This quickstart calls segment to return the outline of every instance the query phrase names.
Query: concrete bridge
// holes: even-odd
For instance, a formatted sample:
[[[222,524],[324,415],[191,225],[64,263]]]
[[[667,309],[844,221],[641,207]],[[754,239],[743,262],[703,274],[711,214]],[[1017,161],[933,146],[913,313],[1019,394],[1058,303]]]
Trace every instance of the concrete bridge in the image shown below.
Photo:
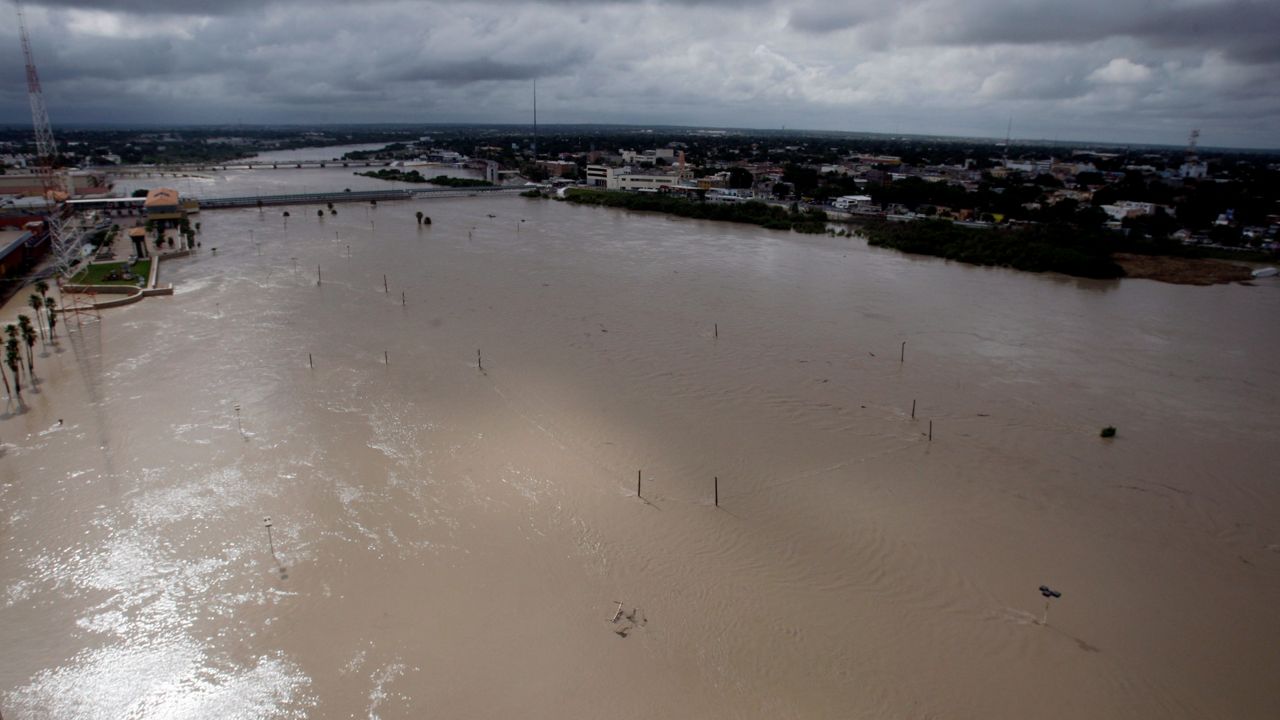
[[[392,189],[368,191],[306,193],[210,198],[198,198],[201,210],[266,206],[296,205],[382,201],[396,201],[420,199],[510,194],[526,191],[527,186],[494,186],[488,187],[411,189]]]
[[[215,163],[180,163],[160,165],[112,166],[94,167],[89,169],[106,172],[119,177],[150,177],[181,176],[196,172],[206,172],[231,170],[278,169],[293,169],[339,167],[389,167],[394,161],[388,160],[330,160],[267,161],[255,160],[233,161]]]
[[[530,189],[524,185],[450,188],[436,187],[419,189],[401,188],[391,188],[383,190],[304,193],[202,198],[196,198],[200,209],[216,209],[269,206],[364,202],[375,201],[398,201],[420,199],[459,197],[517,193]],[[86,198],[68,202],[76,211],[97,210],[127,211],[131,214],[140,212],[145,198]]]
[[[301,160],[241,160],[221,162],[180,163],[152,165],[95,166],[87,169],[99,171],[122,177],[148,177],[179,176],[195,172],[206,172],[232,170],[276,169],[333,168],[388,167],[399,161],[382,159],[368,160],[322,159],[303,159]],[[404,170],[434,168],[457,168],[455,164],[441,163],[407,166]]]

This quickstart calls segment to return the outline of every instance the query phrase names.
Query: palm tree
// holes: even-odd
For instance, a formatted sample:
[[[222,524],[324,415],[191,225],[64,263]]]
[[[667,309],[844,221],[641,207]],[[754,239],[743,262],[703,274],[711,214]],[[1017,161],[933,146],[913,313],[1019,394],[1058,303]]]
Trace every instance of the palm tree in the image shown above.
[[[20,365],[20,353],[18,340],[11,336],[7,341],[5,347],[5,362],[13,376],[14,382],[15,395],[21,404],[21,385],[19,373]],[[14,326],[10,325],[6,329],[6,331]]]
[[[6,395],[9,401],[13,400],[13,395],[12,388],[9,382],[7,375],[0,371],[0,379],[3,379]]]
[[[324,215],[324,210],[322,209],[318,209],[317,212],[317,216],[321,219],[323,219]]]
[[[21,336],[27,347],[27,357],[28,375],[34,383],[33,350],[37,335],[35,330],[29,317],[25,315],[18,315]]]
[[[48,283],[42,279],[35,282],[35,287],[38,293],[41,295],[42,299],[47,299],[49,287]]]
[[[19,327],[11,323],[6,325],[4,329],[4,332],[7,339],[6,342],[11,341],[17,342],[20,337],[20,332]],[[15,345],[15,347],[20,347],[19,345]]]
[[[424,213],[421,211],[417,211],[416,214],[417,224],[420,226],[423,222]]]
[[[56,312],[57,304],[54,298],[47,298],[45,301],[45,307],[47,311],[47,323],[49,328],[49,332],[51,340],[57,336],[55,330],[57,322],[57,316]]]
[[[42,341],[45,339],[44,332],[44,326],[40,321],[42,317],[41,310],[44,304],[40,295],[32,293],[29,298],[28,304],[34,311]]]

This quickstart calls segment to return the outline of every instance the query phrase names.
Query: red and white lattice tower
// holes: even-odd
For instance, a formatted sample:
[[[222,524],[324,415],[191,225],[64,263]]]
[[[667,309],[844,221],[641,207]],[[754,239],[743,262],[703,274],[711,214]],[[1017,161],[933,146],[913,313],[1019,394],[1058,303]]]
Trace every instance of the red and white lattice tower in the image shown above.
[[[65,193],[62,180],[55,171],[58,153],[33,56],[21,0],[15,0],[26,71],[26,76],[38,156],[37,170],[46,204],[46,231],[50,240],[59,285],[70,272],[74,264],[81,257],[82,234],[76,233],[74,237],[67,237],[63,231],[61,198]],[[78,321],[81,310],[79,303],[73,301],[72,307],[67,310],[76,314]]]

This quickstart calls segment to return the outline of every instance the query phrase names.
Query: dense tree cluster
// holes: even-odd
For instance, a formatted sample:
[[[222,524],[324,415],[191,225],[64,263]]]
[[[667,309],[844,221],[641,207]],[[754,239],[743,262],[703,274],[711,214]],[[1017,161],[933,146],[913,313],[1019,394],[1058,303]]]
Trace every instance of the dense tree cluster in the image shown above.
[[[1111,240],[1103,234],[1067,224],[1033,225],[996,229],[971,228],[940,220],[909,222],[876,221],[863,229],[870,245],[893,248],[905,252],[930,255],[976,264],[999,266],[1034,272],[1053,271],[1088,278],[1111,278],[1123,276],[1123,271],[1111,258]]]
[[[735,204],[708,203],[660,193],[627,193],[593,190],[573,189],[566,192],[565,199],[574,203],[623,208],[631,210],[660,212],[685,217],[752,224],[771,229],[793,230],[809,233],[823,233],[827,231],[826,214],[819,211],[798,211],[754,201]]]

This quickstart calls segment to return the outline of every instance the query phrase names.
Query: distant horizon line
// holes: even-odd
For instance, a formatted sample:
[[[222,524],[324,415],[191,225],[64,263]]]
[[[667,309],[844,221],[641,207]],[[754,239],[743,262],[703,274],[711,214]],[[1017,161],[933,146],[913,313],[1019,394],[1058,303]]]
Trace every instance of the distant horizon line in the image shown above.
[[[531,122],[422,122],[388,121],[384,122],[341,122],[319,123],[268,122],[254,123],[213,123],[63,122],[55,126],[55,137],[58,127],[77,130],[232,129],[268,129],[411,128],[532,128]],[[942,134],[934,133],[897,133],[870,131],[791,128],[759,128],[716,125],[695,125],[627,123],[541,123],[537,126],[544,131],[560,128],[612,128],[637,130],[716,131],[801,137],[830,136],[869,137],[894,140],[924,139],[953,141],[981,142],[999,145],[1005,143],[1005,137]],[[1125,148],[1185,149],[1184,145],[1161,143],[1142,143],[1099,140],[1073,140],[1011,137],[1008,143],[1035,146],[1063,146]],[[1198,151],[1244,152],[1254,154],[1280,154],[1280,147],[1265,147],[1197,145]],[[30,121],[0,121],[0,130],[30,129]]]

